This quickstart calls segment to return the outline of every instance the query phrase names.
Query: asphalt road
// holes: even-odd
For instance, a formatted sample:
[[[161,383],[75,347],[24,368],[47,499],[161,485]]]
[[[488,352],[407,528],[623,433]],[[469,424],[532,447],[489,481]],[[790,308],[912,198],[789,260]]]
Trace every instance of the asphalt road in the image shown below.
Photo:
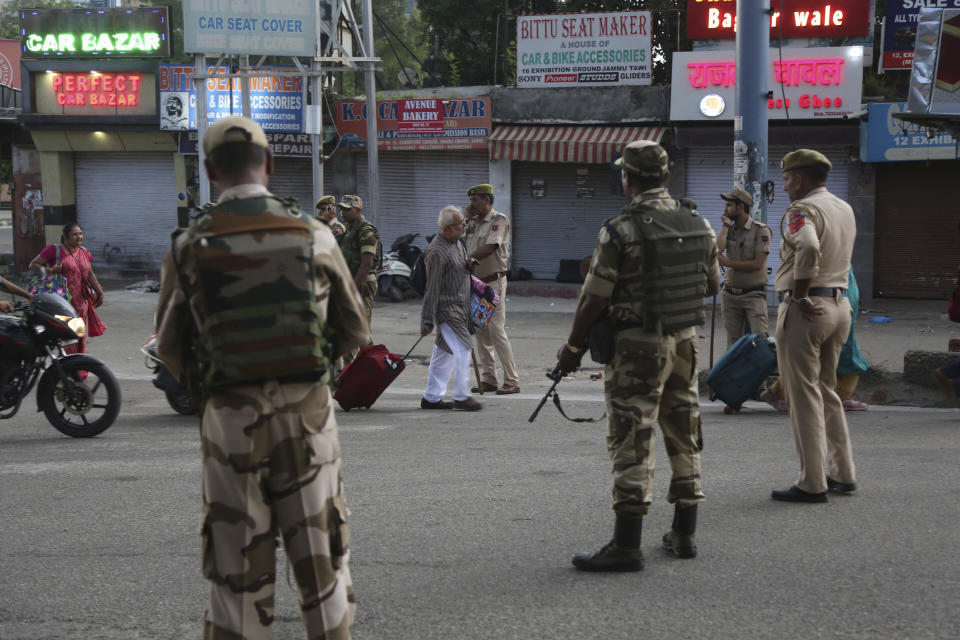
[[[716,404],[704,404],[704,488],[709,500],[701,507],[697,560],[679,560],[662,552],[658,542],[673,512],[665,502],[667,458],[659,442],[654,504],[644,529],[645,571],[623,575],[582,575],[568,561],[574,551],[595,550],[609,539],[613,521],[603,427],[564,422],[549,405],[534,425],[525,421],[547,383],[541,374],[570,316],[571,302],[542,300],[516,305],[514,342],[523,375],[523,394],[479,398],[486,406],[480,414],[425,412],[418,409],[430,346],[419,344],[405,373],[370,411],[339,412],[347,497],[351,512],[353,577],[358,600],[355,639],[704,638],[957,638],[960,628],[956,487],[960,485],[958,411],[877,407],[849,416],[861,489],[853,496],[832,497],[827,505],[788,505],[769,500],[770,489],[790,485],[798,468],[787,417],[756,403],[737,416],[724,416]],[[199,569],[200,464],[198,420],[175,415],[152,385],[137,349],[149,333],[154,295],[110,290],[104,316],[111,328],[90,346],[119,376],[125,400],[119,421],[98,439],[74,440],[61,436],[37,414],[31,397],[17,416],[0,424],[0,640],[80,638],[87,640],[199,638],[207,588]],[[397,351],[414,342],[416,306],[388,305],[379,311],[374,330]],[[602,414],[601,387],[582,373],[560,385],[565,407],[574,415]],[[274,638],[302,638],[294,592],[286,584],[286,563],[281,559]]]

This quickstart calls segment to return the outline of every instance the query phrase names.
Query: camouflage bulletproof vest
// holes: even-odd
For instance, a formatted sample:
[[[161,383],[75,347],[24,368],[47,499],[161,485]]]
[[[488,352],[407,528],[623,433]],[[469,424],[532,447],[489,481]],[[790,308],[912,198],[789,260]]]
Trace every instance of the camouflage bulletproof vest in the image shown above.
[[[611,298],[611,318],[619,325],[641,325],[645,330],[660,333],[671,333],[687,327],[702,325],[705,318],[703,300],[707,290],[707,264],[713,240],[693,201],[685,199],[678,201],[675,210],[665,210],[642,204],[629,204],[622,214],[604,223],[612,236],[620,238],[622,250],[619,278]]]
[[[342,253],[351,275],[356,274],[360,267],[362,255],[360,249],[360,236],[362,231],[367,228],[372,229],[374,234],[377,238],[377,253],[370,271],[370,276],[382,265],[382,248],[376,227],[365,219],[361,222],[353,225],[346,225],[346,231],[337,238]]]
[[[268,196],[224,201],[201,215],[185,230],[175,236],[174,254],[183,287],[198,325],[197,358],[200,364],[202,386],[207,390],[239,384],[300,375],[319,374],[319,383],[329,382],[329,350],[324,320],[317,306],[313,260],[313,232],[317,223],[301,213],[294,203]]]

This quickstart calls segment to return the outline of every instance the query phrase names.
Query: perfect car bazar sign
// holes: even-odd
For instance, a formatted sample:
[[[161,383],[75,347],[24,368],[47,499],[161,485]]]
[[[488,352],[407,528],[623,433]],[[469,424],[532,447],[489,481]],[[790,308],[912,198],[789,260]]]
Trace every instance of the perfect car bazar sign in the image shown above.
[[[827,119],[842,118],[860,110],[863,61],[863,48],[854,47],[783,48],[782,59],[777,55],[771,55],[767,86],[771,93],[767,101],[768,117],[772,119]],[[731,50],[679,52],[673,54],[670,120],[731,120],[735,114],[736,82],[735,52]]]
[[[523,16],[517,17],[517,87],[548,87],[650,85],[652,80],[651,37],[651,14],[648,10],[586,14],[562,14]]]
[[[382,151],[470,150],[485,150],[492,125],[490,97],[471,98],[387,100],[377,102],[377,127],[378,149]],[[367,110],[365,101],[342,101],[335,104],[335,125],[340,137],[338,149],[342,151],[364,151],[367,147],[366,130]],[[426,123],[430,126],[419,127],[416,123]]]
[[[171,55],[168,7],[141,7],[128,9],[25,9],[20,12],[22,58],[147,57],[167,57]]]
[[[316,29],[318,2],[305,0],[183,0],[184,24],[184,50],[191,53],[207,53],[253,55],[301,56],[316,56]]]

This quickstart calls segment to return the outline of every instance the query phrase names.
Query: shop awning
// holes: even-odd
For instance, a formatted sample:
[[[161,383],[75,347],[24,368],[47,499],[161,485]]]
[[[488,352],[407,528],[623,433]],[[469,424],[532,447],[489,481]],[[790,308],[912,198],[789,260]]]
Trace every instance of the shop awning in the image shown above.
[[[488,138],[491,158],[539,162],[607,163],[631,141],[648,140],[659,143],[664,131],[664,127],[563,126],[538,126],[512,125],[498,127]]]

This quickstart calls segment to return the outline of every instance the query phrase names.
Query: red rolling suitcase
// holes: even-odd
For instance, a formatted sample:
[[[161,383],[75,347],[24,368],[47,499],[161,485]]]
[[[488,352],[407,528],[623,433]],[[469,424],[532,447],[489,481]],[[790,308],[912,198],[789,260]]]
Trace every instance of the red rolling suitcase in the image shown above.
[[[361,348],[354,359],[344,368],[337,380],[337,388],[334,397],[346,412],[355,407],[371,407],[383,392],[399,375],[405,368],[405,356],[391,353],[385,345],[379,344]],[[407,355],[414,349],[419,342],[418,339]]]

